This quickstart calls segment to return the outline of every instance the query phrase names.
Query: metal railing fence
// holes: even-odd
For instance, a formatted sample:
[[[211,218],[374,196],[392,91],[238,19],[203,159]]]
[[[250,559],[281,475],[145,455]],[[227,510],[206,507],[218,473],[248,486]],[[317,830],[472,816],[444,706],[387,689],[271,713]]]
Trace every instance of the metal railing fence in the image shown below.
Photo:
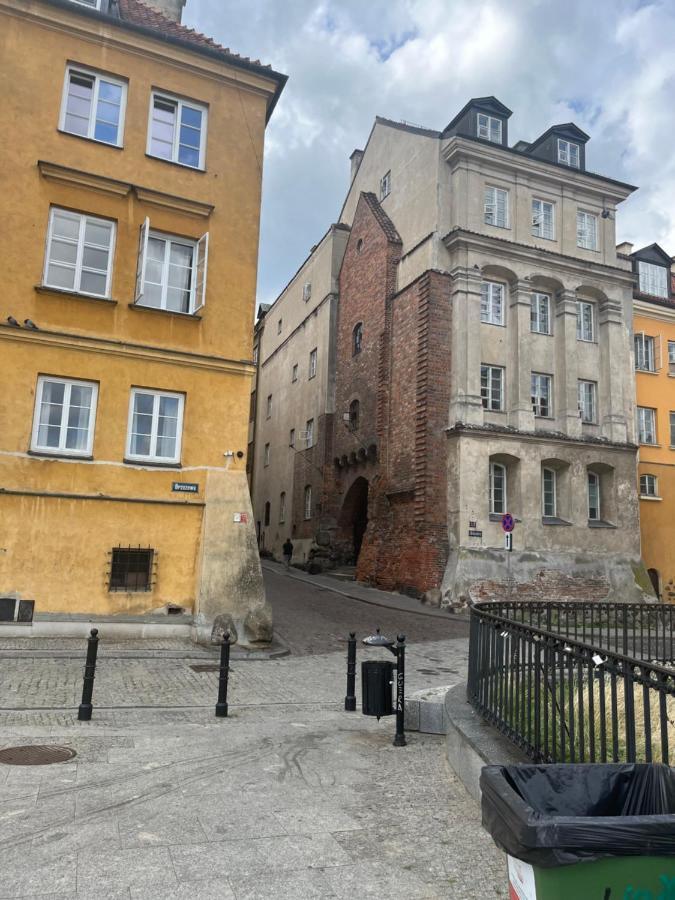
[[[472,706],[534,760],[544,762],[667,762],[675,741],[675,669],[673,665],[672,606],[643,604],[498,602],[472,606],[467,696]]]

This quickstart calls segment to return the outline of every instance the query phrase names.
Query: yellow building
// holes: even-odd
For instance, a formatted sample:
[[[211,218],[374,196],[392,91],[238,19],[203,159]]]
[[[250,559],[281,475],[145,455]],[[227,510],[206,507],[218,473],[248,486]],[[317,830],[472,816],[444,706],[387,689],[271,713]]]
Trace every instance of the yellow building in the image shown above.
[[[634,303],[634,330],[636,377],[637,425],[639,444],[639,482],[642,555],[656,593],[664,601],[675,602],[675,308],[675,277],[671,273],[671,258],[655,243],[631,254],[636,278],[636,289]]]
[[[0,335],[0,620],[29,619],[34,604],[36,634],[44,614],[135,615],[181,610],[193,615],[200,636],[208,632],[215,615],[229,614],[245,642],[269,637],[271,621],[262,586],[245,471],[252,360],[251,327],[254,311],[264,129],[286,79],[267,66],[242,58],[180,24],[181,0],[0,0],[0,62],[9,117],[1,152],[3,272]]]

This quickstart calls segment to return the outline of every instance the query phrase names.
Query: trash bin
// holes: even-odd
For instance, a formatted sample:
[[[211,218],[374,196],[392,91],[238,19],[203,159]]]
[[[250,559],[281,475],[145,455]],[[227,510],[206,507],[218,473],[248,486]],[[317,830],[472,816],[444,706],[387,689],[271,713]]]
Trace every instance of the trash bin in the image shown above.
[[[484,766],[480,778],[483,824],[497,845],[508,854],[510,900],[675,900],[675,770],[660,764],[550,764],[552,765]]]
[[[367,660],[361,663],[362,693],[362,711],[364,715],[376,716],[378,718],[395,714],[392,699],[392,692],[394,664],[388,661]]]

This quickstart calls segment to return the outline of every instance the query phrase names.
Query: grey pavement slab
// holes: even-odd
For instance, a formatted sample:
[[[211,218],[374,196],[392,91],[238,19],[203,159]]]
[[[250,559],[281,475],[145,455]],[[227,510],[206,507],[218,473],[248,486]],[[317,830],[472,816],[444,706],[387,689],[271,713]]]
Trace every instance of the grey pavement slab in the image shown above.
[[[103,659],[95,684],[93,720],[79,724],[75,706],[58,708],[68,696],[78,702],[82,665],[72,659],[0,659],[0,745],[46,742],[71,746],[78,754],[67,763],[42,767],[0,767],[0,900],[17,898],[185,900],[263,900],[316,898],[460,898],[466,900],[506,897],[505,859],[480,827],[480,811],[448,766],[441,736],[413,733],[406,748],[393,748],[393,719],[376,720],[344,711],[345,645],[317,638],[326,627],[344,633],[334,594],[303,586],[300,594],[293,589],[286,624],[300,620],[300,605],[305,604],[306,635],[297,637],[293,656],[275,660],[246,660],[233,665],[229,719],[215,720],[216,674],[191,671],[188,660],[147,658]],[[406,671],[411,692],[463,679],[468,642],[428,617],[409,648]],[[377,658],[377,652],[359,648],[359,658]]]

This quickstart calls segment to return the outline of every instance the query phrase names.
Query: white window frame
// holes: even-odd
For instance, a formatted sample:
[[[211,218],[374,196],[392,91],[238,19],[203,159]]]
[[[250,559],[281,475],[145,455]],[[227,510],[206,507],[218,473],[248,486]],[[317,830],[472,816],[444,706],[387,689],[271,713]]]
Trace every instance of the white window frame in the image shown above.
[[[316,376],[317,372],[317,366],[318,348],[314,348],[314,349],[310,351],[309,358],[308,380],[310,380]]]
[[[598,217],[596,214],[582,210],[577,210],[577,247],[583,249],[594,251],[598,251]]]
[[[650,473],[644,473],[639,476],[640,497],[650,497],[655,498],[659,496],[658,491],[658,477]],[[645,479],[645,490],[643,490],[643,479]],[[652,490],[648,489],[651,484]]]
[[[595,305],[587,301],[577,300],[576,304],[577,314],[577,340],[591,343],[595,342]],[[590,330],[585,329],[584,309],[590,309]]]
[[[548,240],[555,240],[555,203],[538,198],[532,198],[532,235]]]
[[[279,519],[279,524],[285,524],[285,516],[286,496],[286,492],[282,491],[280,494]]]
[[[559,163],[570,167],[579,169],[581,162],[581,149],[579,144],[562,138],[558,138],[557,143],[557,159]]]
[[[208,107],[200,103],[183,99],[168,92],[160,90],[152,90],[151,94],[148,121],[146,152],[152,158],[182,166],[189,169],[205,171],[206,149],[208,130]],[[152,133],[153,115],[155,99],[159,99],[176,105],[176,126],[174,130],[171,160],[167,159],[152,152]],[[200,134],[200,156],[198,166],[193,166],[178,159],[182,111],[184,107],[199,111],[202,115],[202,124]]]
[[[270,443],[268,442],[264,444],[263,463],[264,467],[269,466],[270,460]]]
[[[542,470],[542,516],[545,518],[557,518],[557,472],[553,469],[545,467]],[[552,507],[547,512],[547,492],[552,495]],[[547,476],[550,476],[550,486],[553,491],[547,491]]]
[[[151,230],[150,219],[146,217],[140,230],[137,272],[134,304],[140,307],[165,311],[175,315],[195,315],[205,306],[208,269],[209,233],[205,233],[199,239],[187,238],[158,231]],[[168,275],[170,256],[170,248],[171,243],[193,248],[192,275],[190,293],[190,308],[188,312],[168,309],[166,304],[168,288]],[[162,272],[160,307],[143,302],[147,267],[148,242],[151,238],[165,242],[165,248]]]
[[[306,485],[304,491],[304,519],[309,521],[312,517],[312,485]]]
[[[533,291],[531,295],[530,320],[530,332],[539,334],[551,335],[551,297],[548,293]],[[546,328],[542,327],[542,318],[541,302],[545,300],[546,314]]]
[[[634,337],[635,365],[636,370],[650,372],[656,372],[660,365],[657,366],[657,340],[654,336],[648,335],[643,332],[635,332]]]
[[[637,419],[638,441],[640,444],[657,446],[657,433],[656,410],[652,408],[637,406],[636,411]],[[649,440],[650,437],[654,439]]]
[[[600,476],[597,472],[587,471],[587,511],[589,521],[601,521],[601,483]],[[592,502],[592,493],[595,493],[595,506]],[[594,508],[597,514],[592,516]]]
[[[509,202],[509,191],[505,189],[494,186],[486,186],[484,193],[484,223],[496,227],[506,229],[510,229]]]
[[[105,74],[89,68],[73,63],[68,63],[65,72],[59,121],[59,129],[65,133],[73,136],[95,141],[108,146],[123,147],[123,142],[127,97],[127,82],[123,79]],[[70,79],[71,74],[77,74],[94,79],[90,115],[88,123],[87,134],[83,135],[67,129],[66,124],[67,107]],[[97,111],[101,81],[114,85],[121,88],[120,107],[117,140],[113,142],[105,141],[95,137],[95,130],[97,118]]]
[[[184,414],[185,395],[181,393],[137,387],[131,387],[127,428],[127,435],[125,459],[137,462],[149,462],[173,465],[180,463],[182,443],[182,434]],[[131,454],[131,448],[134,408],[134,399],[137,394],[146,394],[154,397],[152,419],[152,427],[150,439],[150,445],[151,453],[147,455]],[[159,413],[159,404],[162,397],[174,398],[178,400],[178,413],[177,418],[175,452],[172,457],[161,457],[156,455],[156,448],[158,436],[157,429]]]
[[[482,113],[478,113],[476,121],[477,137],[493,143],[502,144],[503,140],[503,124],[501,119]],[[493,129],[496,131],[493,137]]]
[[[667,299],[670,295],[668,280],[669,282],[670,271],[667,267],[638,260],[638,272],[639,292],[649,295]]]
[[[553,379],[551,375],[545,373],[531,372],[531,397],[533,410],[535,417],[546,418],[553,418]],[[548,407],[548,412],[544,413],[541,411],[543,407],[542,405],[543,393],[541,388],[544,383],[548,385],[547,395]]]
[[[31,437],[31,451],[43,454],[58,456],[67,456],[88,457],[92,456],[98,393],[98,383],[84,380],[59,377],[54,376],[40,375],[37,383],[32,432]],[[92,396],[86,447],[82,450],[70,449],[65,446],[68,427],[68,415],[70,408],[70,401],[72,386],[83,386],[92,388]],[[59,383],[65,386],[61,418],[59,440],[59,446],[55,448],[39,444],[39,436],[40,418],[44,388],[46,383]]]
[[[57,291],[64,291],[99,298],[110,298],[113,262],[116,240],[116,221],[65,209],[52,205],[49,216],[42,285]],[[57,213],[68,218],[79,221],[79,229],[77,242],[76,261],[74,265],[66,264],[55,260],[54,265],[75,269],[75,282],[73,288],[69,288],[49,283],[48,278],[48,272],[51,261],[54,217]],[[110,242],[108,250],[108,264],[106,275],[105,291],[101,294],[82,290],[81,285],[85,242],[84,238],[86,226],[88,221],[110,227]],[[102,270],[91,270],[98,273]]]
[[[306,450],[314,446],[314,417],[306,421]]]
[[[581,421],[585,424],[597,424],[597,383],[589,380],[578,379],[578,405]],[[588,409],[589,405],[587,401],[590,396],[590,414]]]
[[[389,170],[380,178],[380,196],[379,198],[382,202],[391,192],[391,170]]]
[[[508,511],[507,494],[507,470],[505,465],[501,463],[490,462],[489,473],[489,513],[495,515],[503,515]],[[495,476],[498,470],[501,474],[502,478],[503,509],[499,510],[495,509]]]
[[[91,0],[91,2],[88,0],[70,0],[75,4],[84,6],[87,8],[94,9],[100,11],[101,4],[101,0]]]
[[[484,409],[489,412],[500,411],[504,411],[504,395],[505,371],[504,367],[487,364],[481,364],[481,399]],[[498,373],[499,379],[499,386],[497,392],[494,391],[493,373]],[[498,406],[492,405],[496,398]]]
[[[505,326],[505,301],[506,287],[504,283],[485,280],[481,285],[481,304],[480,317],[482,323],[497,325],[503,327]]]

